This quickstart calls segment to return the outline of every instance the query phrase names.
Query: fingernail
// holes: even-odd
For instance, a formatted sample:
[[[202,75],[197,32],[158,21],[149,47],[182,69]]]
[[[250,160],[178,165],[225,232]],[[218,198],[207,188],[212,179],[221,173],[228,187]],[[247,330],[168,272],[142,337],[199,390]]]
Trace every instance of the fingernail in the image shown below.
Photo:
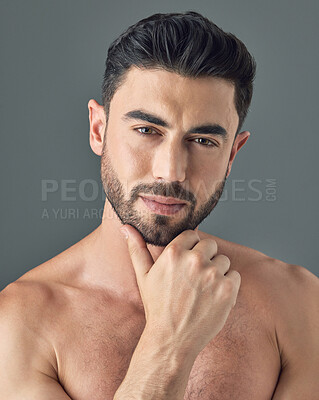
[[[128,238],[128,234],[126,229],[125,228],[121,228],[120,230],[123,235],[126,239]]]

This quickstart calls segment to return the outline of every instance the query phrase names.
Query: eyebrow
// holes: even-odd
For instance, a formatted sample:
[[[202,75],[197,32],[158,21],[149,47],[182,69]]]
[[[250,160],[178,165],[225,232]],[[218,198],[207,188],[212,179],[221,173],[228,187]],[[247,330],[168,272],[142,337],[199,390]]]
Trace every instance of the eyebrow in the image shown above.
[[[145,121],[157,125],[167,128],[171,128],[170,124],[161,118],[153,114],[140,110],[132,110],[123,115],[122,120],[126,121],[132,119]],[[225,128],[220,125],[216,123],[212,124],[204,124],[199,126],[195,126],[189,129],[187,132],[188,133],[211,134],[219,136],[226,142],[228,138],[228,134]]]

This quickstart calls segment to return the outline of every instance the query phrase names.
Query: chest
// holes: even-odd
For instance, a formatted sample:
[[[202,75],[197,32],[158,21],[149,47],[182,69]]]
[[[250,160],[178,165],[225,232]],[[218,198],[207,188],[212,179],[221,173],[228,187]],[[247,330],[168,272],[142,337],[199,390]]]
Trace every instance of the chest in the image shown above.
[[[206,399],[213,400],[241,399],[270,400],[280,372],[280,360],[266,326],[262,315],[254,314],[244,305],[237,302],[221,332],[208,344],[198,356],[192,368],[185,394],[184,400]],[[65,390],[73,400],[86,400],[90,398],[97,400],[111,400],[124,378],[134,351],[144,327],[145,322],[133,314],[113,309],[97,322],[91,315],[82,315],[70,320],[67,330],[67,338],[61,335],[57,347],[59,358],[59,379]]]

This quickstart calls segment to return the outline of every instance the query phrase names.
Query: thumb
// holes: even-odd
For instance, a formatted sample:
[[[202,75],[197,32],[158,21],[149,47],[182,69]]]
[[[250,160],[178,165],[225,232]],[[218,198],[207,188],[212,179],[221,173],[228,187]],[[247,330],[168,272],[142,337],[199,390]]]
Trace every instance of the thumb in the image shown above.
[[[127,238],[128,249],[136,275],[138,281],[147,274],[153,265],[154,261],[150,253],[142,236],[136,229],[129,225],[125,225],[120,229],[122,233],[126,232],[128,237]]]

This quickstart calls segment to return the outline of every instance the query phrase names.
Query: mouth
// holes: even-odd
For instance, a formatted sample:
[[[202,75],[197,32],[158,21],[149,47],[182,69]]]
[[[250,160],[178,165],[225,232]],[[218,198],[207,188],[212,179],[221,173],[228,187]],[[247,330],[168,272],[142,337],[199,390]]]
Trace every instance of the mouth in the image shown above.
[[[187,204],[177,199],[167,197],[157,196],[140,196],[147,208],[154,212],[158,214],[165,215],[171,215],[175,214],[181,210],[181,209]]]

